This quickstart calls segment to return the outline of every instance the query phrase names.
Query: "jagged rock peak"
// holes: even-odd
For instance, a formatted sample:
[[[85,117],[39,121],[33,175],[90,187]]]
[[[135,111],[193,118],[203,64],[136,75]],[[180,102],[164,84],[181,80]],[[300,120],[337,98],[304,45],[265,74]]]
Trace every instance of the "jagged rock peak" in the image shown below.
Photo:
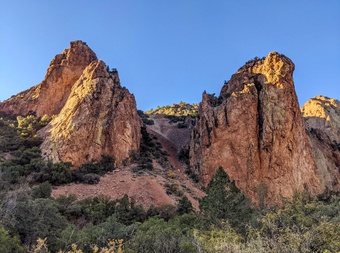
[[[198,121],[192,135],[190,149],[190,164],[195,173],[199,175],[203,183],[207,184],[219,166],[222,166],[239,187],[255,202],[259,203],[258,189],[265,187],[268,191],[265,199],[271,203],[280,203],[282,197],[291,197],[295,191],[302,191],[306,188],[314,195],[321,191],[318,178],[315,173],[315,164],[312,157],[310,144],[305,131],[294,86],[293,78],[294,64],[288,57],[275,52],[269,54],[266,58],[249,61],[234,74],[231,78],[222,88],[219,99],[204,92],[198,115]]]
[[[55,162],[61,161],[66,162],[72,162],[73,165],[79,166],[87,162],[95,161],[99,161],[102,155],[114,157],[116,165],[121,165],[125,159],[129,159],[132,154],[138,151],[140,143],[141,135],[140,131],[141,123],[137,113],[135,98],[127,89],[120,86],[119,78],[117,72],[108,72],[107,67],[103,61],[93,61],[83,72],[79,79],[73,86],[69,97],[59,115],[52,120],[48,127],[39,133],[44,139],[41,149],[44,156]]]
[[[59,113],[66,101],[73,85],[78,79],[86,67],[93,61],[97,60],[96,54],[83,42],[78,40],[70,43],[70,48],[65,50],[60,54],[56,55],[48,67],[44,80],[39,84],[7,100],[0,104],[0,110],[12,114],[16,114],[25,115],[30,113],[34,113],[39,117],[45,114],[52,116]]]
[[[322,131],[327,134],[331,141],[335,141],[336,143],[340,143],[340,101],[335,99],[329,98],[325,96],[317,96],[310,99],[301,107],[301,111],[305,121],[307,129],[318,129]]]
[[[230,95],[234,92],[242,91],[245,87],[242,85],[245,83],[258,83],[275,85],[280,88],[290,86],[293,82],[286,82],[286,79],[291,80],[295,67],[294,63],[286,56],[282,54],[275,52],[270,52],[268,56],[261,59],[257,58],[249,61],[243,66],[232,76],[230,81],[225,83],[225,84],[221,90],[220,96],[225,97]]]

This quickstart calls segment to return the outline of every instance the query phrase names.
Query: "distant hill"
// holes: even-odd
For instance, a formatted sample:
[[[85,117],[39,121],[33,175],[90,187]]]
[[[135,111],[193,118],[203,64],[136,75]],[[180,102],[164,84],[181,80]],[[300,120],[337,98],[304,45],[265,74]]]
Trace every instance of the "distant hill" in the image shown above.
[[[152,109],[145,112],[145,114],[152,115],[160,114],[164,115],[173,116],[196,116],[198,112],[198,104],[193,103],[192,105],[182,101],[177,104],[175,103],[172,105],[167,105],[160,107],[159,105],[156,109]]]

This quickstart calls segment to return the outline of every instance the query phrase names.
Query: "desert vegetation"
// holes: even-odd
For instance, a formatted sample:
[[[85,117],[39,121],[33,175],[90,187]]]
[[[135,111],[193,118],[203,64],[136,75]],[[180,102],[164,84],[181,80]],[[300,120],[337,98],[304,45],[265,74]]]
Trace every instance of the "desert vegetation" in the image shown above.
[[[191,116],[195,117],[197,115],[198,111],[198,104],[189,104],[181,101],[180,103],[176,104],[163,106],[159,106],[155,109],[151,109],[151,110],[145,112],[145,114],[150,115],[158,114],[162,115],[173,116]]]
[[[180,198],[176,206],[170,205],[143,207],[126,195],[119,199],[111,199],[105,196],[100,196],[79,200],[74,196],[60,196],[56,198],[51,197],[52,187],[70,182],[96,183],[103,174],[113,169],[113,158],[105,157],[99,162],[85,164],[76,170],[70,170],[71,164],[65,163],[53,164],[42,159],[39,147],[41,141],[36,134],[38,129],[47,122],[33,117],[19,117],[17,118],[1,118],[0,123],[0,158],[0,252],[40,252],[123,252],[127,253],[148,252],[271,252],[338,252],[340,245],[340,197],[332,192],[328,192],[316,198],[311,197],[306,193],[297,193],[292,200],[283,199],[283,206],[270,208],[265,205],[265,195],[261,196],[260,207],[253,206],[243,193],[235,186],[223,169],[219,168],[205,190],[206,196],[200,200],[200,211],[195,211],[187,197],[180,190],[179,185],[168,184],[166,190]],[[145,142],[144,153],[140,158],[144,159],[146,164],[157,155],[152,148],[156,141],[153,137],[144,133]],[[169,178],[174,176],[169,173]]]

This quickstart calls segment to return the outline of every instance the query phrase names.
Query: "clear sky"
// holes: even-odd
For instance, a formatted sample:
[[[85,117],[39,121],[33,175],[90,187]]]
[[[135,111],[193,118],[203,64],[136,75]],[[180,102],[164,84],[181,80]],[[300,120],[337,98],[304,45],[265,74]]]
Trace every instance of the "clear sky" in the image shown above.
[[[181,101],[192,103],[200,102],[203,90],[218,94],[225,80],[229,80],[232,74],[247,61],[255,57],[262,57],[275,50],[291,58],[296,66],[294,78],[300,105],[304,104],[308,99],[317,95],[324,95],[340,99],[340,0],[334,0],[247,0],[102,0],[98,1],[62,0],[54,1],[28,0],[0,0],[0,101],[4,100],[15,94],[41,82],[53,57],[69,47],[69,41],[82,40],[88,44],[96,54],[110,66],[118,69],[122,85],[127,87],[135,95],[138,108],[144,110]]]

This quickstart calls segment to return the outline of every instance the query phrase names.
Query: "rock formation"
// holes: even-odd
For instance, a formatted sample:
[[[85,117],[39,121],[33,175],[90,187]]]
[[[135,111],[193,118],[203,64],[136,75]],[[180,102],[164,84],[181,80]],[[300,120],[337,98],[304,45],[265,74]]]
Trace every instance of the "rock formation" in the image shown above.
[[[86,162],[99,161],[102,155],[114,156],[116,165],[121,165],[124,160],[129,158],[131,154],[138,151],[141,137],[140,129],[141,127],[140,119],[137,113],[135,98],[126,88],[121,87],[117,71],[113,73],[107,71],[107,67],[103,61],[93,61],[83,72],[83,73],[73,86],[69,97],[59,115],[55,117],[41,134],[45,140],[41,146],[43,155],[55,162],[62,161],[72,162],[73,165],[78,166]]]
[[[326,188],[333,191],[340,191],[340,101],[322,96],[318,96],[307,101],[301,109],[304,118],[307,131],[312,147],[312,153],[317,169],[317,175],[320,181],[322,188]]]
[[[219,166],[223,167],[237,186],[243,190],[256,203],[266,193],[269,203],[281,203],[281,197],[291,197],[295,191],[301,191],[305,189],[314,194],[321,193],[320,183],[316,173],[316,165],[313,159],[311,148],[300,112],[292,75],[294,70],[294,64],[290,59],[283,55],[273,52],[263,59],[256,59],[248,62],[233,75],[230,81],[223,85],[219,99],[204,92],[202,101],[199,108],[198,119],[196,127],[192,134],[190,149],[190,164],[194,172],[198,174],[204,184],[207,184]]]
[[[0,110],[7,113],[25,115],[33,112],[39,117],[44,115],[55,116],[48,126],[41,130],[39,134],[44,140],[41,146],[43,156],[55,162],[72,162],[76,167],[88,162],[101,160],[101,155],[114,156],[116,165],[121,165],[124,160],[129,158],[131,154],[138,151],[141,138],[140,132],[141,124],[140,119],[137,113],[135,98],[127,89],[120,86],[120,80],[116,71],[108,71],[104,61],[98,61],[94,52],[82,41],[70,42],[71,47],[60,54],[55,56],[48,69],[44,79],[40,84],[9,99],[0,104]]]
[[[50,116],[58,114],[64,105],[70,93],[72,86],[78,79],[83,72],[83,70],[93,61],[98,59],[95,54],[83,41],[75,41],[70,43],[70,48],[64,50],[62,54],[58,54],[51,62],[44,79],[40,84],[18,94],[0,104],[0,111],[6,112],[10,114],[26,115],[30,113],[35,113],[38,118],[46,114]]]
[[[322,96],[317,96],[309,100],[305,104],[301,109],[301,111],[305,121],[307,129],[318,129],[326,133],[330,140],[340,144],[340,101]]]

